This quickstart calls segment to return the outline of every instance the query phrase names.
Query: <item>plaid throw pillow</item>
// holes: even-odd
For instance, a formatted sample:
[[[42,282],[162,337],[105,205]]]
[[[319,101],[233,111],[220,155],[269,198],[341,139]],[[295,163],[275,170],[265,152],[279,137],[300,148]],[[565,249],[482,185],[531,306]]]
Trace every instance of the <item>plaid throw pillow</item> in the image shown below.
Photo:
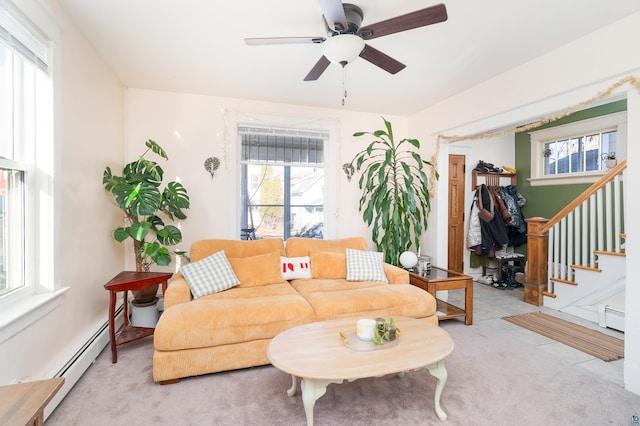
[[[236,276],[223,250],[196,262],[187,264],[181,267],[180,270],[188,283],[194,299],[226,290],[239,284],[240,282]]]
[[[384,262],[383,253],[378,252],[364,251],[347,248],[346,251],[347,281],[379,281],[385,283],[389,283],[384,272]]]

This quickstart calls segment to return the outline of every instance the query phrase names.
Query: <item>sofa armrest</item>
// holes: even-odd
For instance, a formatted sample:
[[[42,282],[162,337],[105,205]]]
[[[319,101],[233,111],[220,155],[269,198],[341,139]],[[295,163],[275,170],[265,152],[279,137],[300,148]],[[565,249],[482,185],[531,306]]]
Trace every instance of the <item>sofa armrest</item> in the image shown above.
[[[170,282],[164,294],[164,308],[165,310],[174,305],[190,302],[192,299],[190,288],[186,280],[179,271]]]
[[[384,271],[390,284],[410,284],[409,277],[409,272],[406,270],[396,266],[386,263],[384,265]]]

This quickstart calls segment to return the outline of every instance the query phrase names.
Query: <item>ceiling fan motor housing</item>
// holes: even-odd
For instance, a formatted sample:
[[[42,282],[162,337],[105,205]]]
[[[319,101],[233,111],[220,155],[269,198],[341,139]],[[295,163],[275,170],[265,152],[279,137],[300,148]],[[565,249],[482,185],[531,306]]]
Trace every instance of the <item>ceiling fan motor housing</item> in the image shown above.
[[[325,19],[325,24],[327,28],[327,32],[330,37],[339,34],[356,34],[362,23],[363,17],[363,13],[362,9],[355,5],[347,3],[343,3],[343,7],[347,22],[347,28],[338,28],[334,29],[330,28]]]

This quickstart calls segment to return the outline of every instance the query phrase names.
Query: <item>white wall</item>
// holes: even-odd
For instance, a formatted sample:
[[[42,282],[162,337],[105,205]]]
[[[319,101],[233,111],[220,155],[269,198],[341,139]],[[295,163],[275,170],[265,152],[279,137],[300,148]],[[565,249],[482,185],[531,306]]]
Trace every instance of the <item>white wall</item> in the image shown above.
[[[40,1],[25,0],[18,3],[37,26],[43,20],[53,21],[61,28],[56,45],[60,72],[55,80],[55,187],[56,203],[54,212],[55,240],[54,266],[56,288],[69,287],[59,307],[40,320],[0,345],[0,383],[9,383],[15,380],[34,380],[53,376],[107,318],[108,294],[102,285],[122,269],[124,251],[109,235],[120,217],[102,188],[102,172],[107,162],[121,162],[123,157],[123,87],[86,41],[60,12],[55,3],[49,4],[53,12],[46,10]],[[43,29],[51,27],[43,24]]]
[[[358,174],[349,183],[342,171],[342,164],[351,160],[356,153],[367,145],[371,139],[366,137],[353,138],[355,131],[374,131],[385,127],[379,115],[336,109],[323,109],[236,99],[136,89],[127,89],[126,134],[126,156],[129,161],[144,152],[144,141],[152,138],[166,150],[170,161],[161,163],[167,179],[179,176],[191,196],[191,207],[187,214],[188,218],[181,225],[183,236],[182,249],[188,250],[192,242],[204,238],[238,238],[239,232],[238,140],[235,136],[235,123],[252,121],[257,124],[286,125],[316,129],[335,129],[335,136],[327,150],[325,171],[328,199],[336,195],[335,204],[327,207],[325,215],[327,222],[325,228],[326,238],[339,238],[362,235],[370,239],[370,233],[358,213],[359,190],[357,184]],[[221,165],[213,179],[204,168],[204,160],[212,155],[221,159]],[[388,116],[399,138],[406,137],[407,118]],[[131,262],[132,256],[127,256],[127,262]]]
[[[604,28],[448,99],[411,117],[409,121],[409,132],[431,142],[431,152],[435,151],[437,134],[472,135],[510,127],[556,114],[582,102],[591,99],[624,77],[632,75],[640,79],[640,57],[633,53],[637,50],[636,40],[640,39],[640,13],[636,13],[614,24]],[[640,394],[640,330],[637,309],[628,304],[640,297],[640,284],[630,279],[627,283],[627,331],[625,337],[625,384],[628,389]],[[640,182],[636,172],[639,155],[633,156],[633,142],[640,134],[640,107],[636,88],[627,86],[615,93],[624,95],[627,90],[629,99],[628,116],[629,141],[628,178],[633,183]],[[430,228],[436,234],[432,236],[431,246],[437,249],[439,255],[446,255],[447,246],[446,223],[447,214],[446,179],[441,179],[438,184],[438,195]],[[627,252],[627,277],[635,277],[640,271],[640,263],[634,250],[631,236]],[[451,147],[443,143],[440,149],[439,163],[444,164]],[[633,221],[629,221],[627,235],[632,236],[637,227]],[[470,142],[475,145],[483,142]]]

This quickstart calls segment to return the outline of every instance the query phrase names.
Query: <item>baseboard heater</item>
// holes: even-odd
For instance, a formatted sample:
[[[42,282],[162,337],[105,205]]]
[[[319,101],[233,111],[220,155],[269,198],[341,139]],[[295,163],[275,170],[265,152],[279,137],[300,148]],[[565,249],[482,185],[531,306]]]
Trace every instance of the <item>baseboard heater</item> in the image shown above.
[[[625,330],[625,313],[622,309],[609,305],[600,304],[598,307],[598,318],[599,326],[613,329],[624,332]]]
[[[102,351],[110,342],[108,320],[98,328],[98,329],[58,371],[53,377],[65,377],[65,382],[63,386],[46,407],[45,412],[45,419],[48,417],[82,376],[89,367],[93,364],[95,360]],[[121,305],[116,311],[116,329],[120,328],[124,321],[123,314],[124,307]]]

